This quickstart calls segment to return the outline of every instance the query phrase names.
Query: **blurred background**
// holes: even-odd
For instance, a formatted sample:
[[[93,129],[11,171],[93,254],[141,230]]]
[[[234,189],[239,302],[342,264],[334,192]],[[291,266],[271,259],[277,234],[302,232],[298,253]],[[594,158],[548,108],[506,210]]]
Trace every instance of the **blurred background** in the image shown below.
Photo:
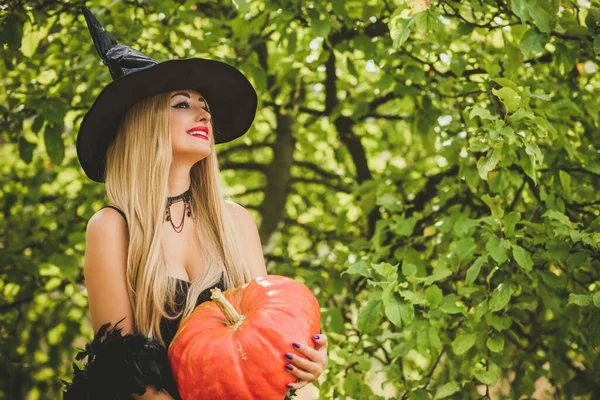
[[[297,392],[300,399],[600,399],[600,151],[599,111],[600,9],[598,1],[519,0],[424,1],[420,0],[247,1],[97,0],[85,2],[114,38],[158,60],[194,57],[215,58],[237,66],[249,77],[260,95],[254,127],[240,140],[216,147],[228,198],[249,209],[258,223],[269,273],[292,277],[311,287],[322,308],[322,330],[329,337],[329,364],[319,380]],[[82,116],[111,77],[95,51],[77,1],[8,1],[0,5],[0,399],[60,399],[61,379],[69,380],[76,352],[93,337],[82,271],[86,222],[107,201],[102,184],[87,180],[76,159],[75,138]]]

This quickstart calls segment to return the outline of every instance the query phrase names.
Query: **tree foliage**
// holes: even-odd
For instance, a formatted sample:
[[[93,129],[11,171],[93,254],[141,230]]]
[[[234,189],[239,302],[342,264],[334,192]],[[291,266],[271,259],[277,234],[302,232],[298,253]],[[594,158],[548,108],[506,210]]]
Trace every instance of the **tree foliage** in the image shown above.
[[[503,0],[266,1],[98,0],[86,2],[116,39],[160,60],[193,57],[216,58],[240,67],[259,91],[259,109],[252,130],[239,141],[217,147],[229,197],[256,213],[270,273],[292,276],[313,288],[323,309],[322,331],[329,336],[329,368],[314,386],[321,399],[421,399],[540,396],[545,388],[557,398],[600,397],[600,211],[599,94],[600,16],[599,1]],[[106,202],[102,185],[87,180],[78,164],[74,144],[79,122],[110,76],[95,53],[77,1],[10,1],[0,5],[0,160],[0,352],[0,398],[59,398],[60,378],[68,378],[74,354],[92,335],[82,271],[86,222]]]

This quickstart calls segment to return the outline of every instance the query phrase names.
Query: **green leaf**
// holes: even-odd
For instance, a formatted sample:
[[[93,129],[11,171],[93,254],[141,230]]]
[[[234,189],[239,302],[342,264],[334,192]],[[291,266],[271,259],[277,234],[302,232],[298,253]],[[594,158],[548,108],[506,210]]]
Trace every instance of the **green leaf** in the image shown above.
[[[467,286],[472,286],[475,281],[479,275],[481,268],[488,260],[488,253],[482,255],[476,259],[474,263],[470,266],[466,273],[466,278],[465,282]]]
[[[466,308],[464,305],[460,305],[456,304],[460,297],[456,295],[450,294],[443,297],[442,302],[439,307],[439,310],[447,314],[451,314],[466,313]]]
[[[454,381],[450,381],[438,388],[434,396],[434,399],[440,399],[448,397],[459,391],[460,389],[459,385],[455,382]]]
[[[550,15],[539,5],[534,2],[528,1],[526,3],[529,14],[534,21],[536,25],[540,31],[547,34],[551,32]]]
[[[534,264],[531,256],[529,252],[525,249],[517,245],[512,246],[513,251],[513,255],[518,265],[527,273],[531,272]]]
[[[399,264],[392,265],[386,262],[381,263],[376,263],[372,264],[373,269],[382,277],[387,280],[397,281],[397,269]]]
[[[402,298],[414,305],[423,305],[427,304],[427,302],[423,293],[419,292],[415,292],[410,290],[400,290],[399,292]]]
[[[232,1],[234,5],[240,12],[241,13],[245,14],[249,12],[249,6],[247,0],[232,0]]]
[[[442,343],[438,333],[438,330],[433,326],[429,326],[428,330],[427,330],[429,342],[429,347],[434,350],[436,351],[436,353],[440,351],[442,347]]]
[[[521,97],[516,91],[508,87],[504,87],[498,90],[492,88],[492,93],[499,98],[505,106],[508,112],[512,112],[517,110],[521,102]]]
[[[21,43],[20,49],[22,54],[26,57],[31,58],[35,53],[39,45],[41,39],[47,35],[47,31],[39,28],[35,29],[29,21],[26,21],[23,30],[24,31]]]
[[[520,221],[521,217],[520,213],[516,211],[512,211],[504,216],[503,221],[504,232],[507,238],[508,237],[513,237],[515,234],[515,228],[516,224]]]
[[[581,307],[585,307],[589,306],[593,304],[593,298],[591,294],[577,294],[571,293],[569,296],[567,305],[573,304]]]
[[[397,9],[392,15],[388,24],[390,35],[393,41],[393,48],[397,50],[401,47],[408,38],[410,33],[410,29],[415,21],[415,16],[410,14],[410,9]]]
[[[22,160],[28,164],[32,162],[33,156],[33,152],[37,145],[29,142],[22,134],[19,138],[18,147],[19,155]]]
[[[519,164],[523,169],[527,176],[531,178],[535,184],[537,184],[536,165],[536,157],[523,151],[519,151]]]
[[[478,321],[487,313],[489,306],[489,302],[487,299],[483,301],[478,303],[475,307],[474,312],[474,317],[476,321]]]
[[[22,39],[23,29],[23,21],[21,21],[16,13],[8,13],[4,21],[0,27],[0,43],[2,44],[7,43],[9,49],[16,50],[20,48]]]
[[[469,114],[469,119],[473,119],[474,117],[478,117],[485,120],[493,120],[496,118],[491,115],[489,110],[482,108],[478,106],[473,106]]]
[[[382,299],[386,317],[395,325],[399,328],[402,327],[402,323],[408,325],[414,320],[414,308],[412,304],[400,298],[400,297],[396,292],[391,289],[391,284],[383,292]]]
[[[314,8],[308,8],[308,12],[310,19],[310,25],[312,32],[313,36],[318,37],[327,37],[331,29],[331,25],[327,16],[327,14],[323,15]]]
[[[539,30],[548,34],[552,29],[550,23],[550,14],[534,0],[511,0],[511,9],[521,21],[526,22],[533,19]]]
[[[570,221],[569,217],[563,213],[560,212],[556,210],[548,210],[541,216],[547,217],[553,220],[555,220],[566,226],[570,228],[574,228],[576,227],[574,223]]]
[[[44,116],[40,114],[36,115],[31,127],[31,128],[34,133],[39,134],[44,126],[45,122]]]
[[[596,36],[593,42],[593,48],[596,56],[600,56],[600,35],[598,36]]]
[[[485,194],[480,197],[488,206],[493,216],[499,219],[502,219],[504,215],[504,211],[502,199],[500,196],[496,196],[492,197],[487,194]]]
[[[504,283],[504,282],[499,284],[492,294],[490,301],[489,310],[493,312],[501,310],[509,303],[512,296],[515,293],[516,289],[512,284]]]
[[[512,10],[522,22],[525,22],[529,20],[529,13],[527,9],[527,1],[529,0],[513,0],[509,3],[511,3],[511,8]]]
[[[421,389],[418,389],[410,393],[409,400],[430,400],[430,398],[428,394],[425,390]]]
[[[477,246],[473,237],[468,237],[451,243],[450,247],[452,252],[457,256],[460,264],[466,261],[470,261],[472,258],[477,248]]]
[[[487,347],[490,351],[498,353],[502,352],[504,348],[504,339],[502,335],[499,334],[495,334],[487,338],[486,345]]]
[[[498,147],[494,147],[491,152],[490,152],[484,157],[479,158],[477,162],[477,166],[480,178],[487,181],[487,174],[495,168],[501,158],[502,152],[502,147],[501,145]]]
[[[351,275],[360,275],[366,277],[371,277],[372,272],[368,262],[364,260],[359,260],[348,268],[347,270],[342,272],[340,275],[348,274]]]
[[[443,297],[443,293],[441,289],[436,285],[430,285],[425,291],[425,296],[432,309],[439,307]]]
[[[481,382],[486,385],[495,385],[499,378],[499,371],[496,369],[492,370],[486,371],[485,370],[473,371],[473,376]]]
[[[486,249],[494,260],[499,264],[501,264],[508,260],[508,256],[505,248],[501,239],[496,236],[490,236],[486,244]]]
[[[592,301],[595,307],[600,308],[600,290],[593,295]]]
[[[323,321],[327,321],[327,325],[331,332],[335,332],[341,334],[345,334],[344,320],[342,313],[340,309],[331,309],[323,312]]]
[[[452,271],[445,267],[438,267],[433,271],[432,275],[429,276],[425,279],[424,284],[426,286],[430,285],[434,282],[442,280],[451,275],[452,275]]]
[[[374,331],[379,327],[382,315],[381,311],[382,305],[382,299],[372,299],[363,307],[359,313],[357,320],[358,330],[362,333],[370,333]]]
[[[544,51],[544,45],[548,42],[549,38],[547,34],[538,32],[535,28],[531,27],[526,33],[522,39],[520,44],[521,50],[525,56],[530,58],[543,51]]]
[[[426,32],[434,32],[442,24],[439,19],[439,14],[434,10],[431,9],[415,14],[415,27],[420,30]],[[425,3],[425,1],[420,1],[420,3]]]
[[[498,77],[491,80],[499,84],[504,87],[507,87],[513,89],[516,93],[519,89],[519,87],[513,80],[506,78],[502,77]]]
[[[395,292],[387,287],[383,292],[382,299],[384,307],[384,311],[387,318],[395,325],[399,328],[402,327],[402,321],[399,310],[399,306],[402,300],[400,298]]]
[[[404,237],[408,237],[412,235],[416,223],[422,218],[422,214],[416,213],[408,219],[403,219],[402,217],[394,218],[394,224],[392,224],[392,228],[396,235]]]
[[[402,268],[402,274],[407,277],[410,276],[415,276],[417,273],[417,266],[413,264],[403,261]]]
[[[559,177],[565,198],[566,200],[570,200],[571,196],[571,176],[566,171],[560,170],[559,173]]]
[[[493,328],[500,332],[509,328],[512,324],[512,319],[509,317],[495,315],[491,315],[491,324]]]
[[[531,119],[535,118],[535,114],[530,110],[528,110],[524,108],[519,108],[519,109],[508,117],[508,121],[515,122],[524,119]]]
[[[452,349],[456,355],[461,355],[467,352],[475,343],[476,333],[468,333],[460,332],[452,343]]]
[[[47,124],[44,133],[44,142],[46,149],[47,154],[55,165],[60,165],[64,157],[65,153],[64,142],[62,138],[63,129],[63,125]]]

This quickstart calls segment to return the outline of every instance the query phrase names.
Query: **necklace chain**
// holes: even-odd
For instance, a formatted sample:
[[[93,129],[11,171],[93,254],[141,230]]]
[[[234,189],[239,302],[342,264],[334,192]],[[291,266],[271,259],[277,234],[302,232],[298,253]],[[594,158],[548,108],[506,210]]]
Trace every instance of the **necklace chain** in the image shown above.
[[[167,201],[166,214],[167,219],[171,224],[176,233],[180,233],[182,230],[184,225],[186,213],[188,217],[191,217],[191,191],[189,187],[185,192],[179,195],[171,197],[168,197]],[[170,206],[174,203],[178,202],[183,200],[185,204],[184,211],[181,221],[177,226],[173,223],[170,210]]]

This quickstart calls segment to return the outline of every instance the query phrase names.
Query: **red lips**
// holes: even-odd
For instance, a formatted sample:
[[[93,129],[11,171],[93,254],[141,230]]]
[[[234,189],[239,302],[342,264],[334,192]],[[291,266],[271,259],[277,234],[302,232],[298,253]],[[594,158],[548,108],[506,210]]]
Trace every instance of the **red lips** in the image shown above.
[[[197,126],[185,131],[188,133],[192,132],[193,131],[202,131],[208,134],[208,128],[205,126]]]

